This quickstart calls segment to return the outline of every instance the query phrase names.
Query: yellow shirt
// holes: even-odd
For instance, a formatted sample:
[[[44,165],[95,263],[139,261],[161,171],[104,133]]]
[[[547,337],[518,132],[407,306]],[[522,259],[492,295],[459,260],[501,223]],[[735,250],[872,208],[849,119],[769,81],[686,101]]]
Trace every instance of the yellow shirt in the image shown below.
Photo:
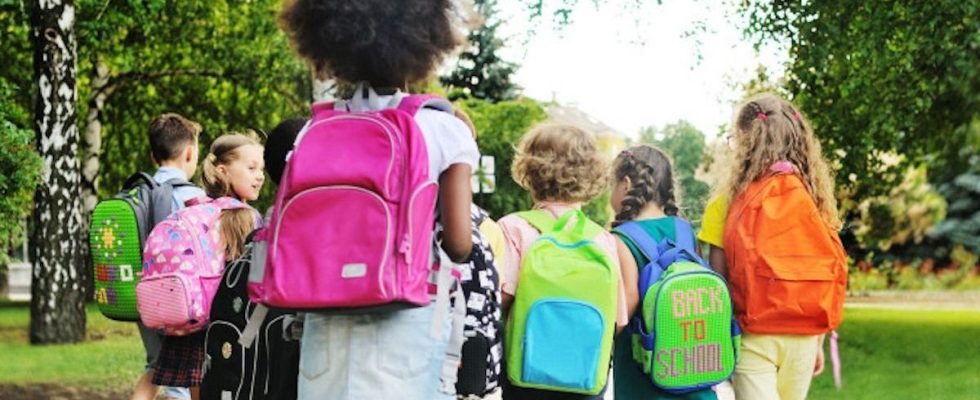
[[[696,237],[702,242],[710,244],[723,249],[723,236],[729,205],[727,195],[721,195],[710,200],[706,207],[702,219],[701,230]]]
[[[478,228],[489,244],[498,268],[506,264],[506,239],[502,230],[497,223],[488,217],[481,224]],[[498,273],[501,287],[503,286],[503,273]]]

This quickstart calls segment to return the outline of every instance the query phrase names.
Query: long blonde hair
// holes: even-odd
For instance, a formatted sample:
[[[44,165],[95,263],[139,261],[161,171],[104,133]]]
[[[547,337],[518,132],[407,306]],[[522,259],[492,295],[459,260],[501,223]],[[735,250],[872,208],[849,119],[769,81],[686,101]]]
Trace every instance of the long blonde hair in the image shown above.
[[[241,147],[248,145],[260,145],[253,135],[247,134],[226,134],[217,138],[212,144],[203,162],[202,183],[208,196],[215,198],[227,196],[237,197],[232,191],[231,186],[217,170],[217,165],[227,165],[241,157],[238,151]],[[256,210],[249,208],[223,210],[219,220],[220,227],[219,231],[222,244],[225,250],[226,260],[230,261],[239,257],[244,250],[244,245],[248,234],[255,229]]]
[[[839,230],[841,224],[834,195],[833,177],[822,154],[821,146],[806,118],[789,102],[771,93],[764,93],[749,100],[736,113],[733,136],[735,143],[735,154],[730,176],[724,187],[731,203],[750,183],[766,176],[771,166],[778,161],[788,161],[796,167],[808,192],[816,204],[822,218],[829,226]]]

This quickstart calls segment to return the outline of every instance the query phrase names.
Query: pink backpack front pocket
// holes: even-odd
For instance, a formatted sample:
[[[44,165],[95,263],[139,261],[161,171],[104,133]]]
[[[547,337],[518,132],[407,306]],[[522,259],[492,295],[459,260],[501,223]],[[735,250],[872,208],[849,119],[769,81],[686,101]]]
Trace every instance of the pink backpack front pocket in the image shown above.
[[[136,287],[138,306],[141,311],[141,318],[144,325],[152,329],[163,329],[167,327],[181,327],[190,325],[192,302],[189,295],[190,283],[183,277],[177,274],[165,274],[142,280]]]
[[[354,186],[329,186],[303,191],[287,202],[274,229],[270,257],[279,265],[296,267],[270,270],[277,277],[272,281],[288,284],[288,289],[278,286],[269,295],[268,304],[273,305],[283,302],[293,307],[328,308],[350,308],[384,303],[397,294],[392,284],[396,273],[392,257],[394,242],[394,216],[388,203],[374,192]],[[310,218],[315,215],[321,218]]]

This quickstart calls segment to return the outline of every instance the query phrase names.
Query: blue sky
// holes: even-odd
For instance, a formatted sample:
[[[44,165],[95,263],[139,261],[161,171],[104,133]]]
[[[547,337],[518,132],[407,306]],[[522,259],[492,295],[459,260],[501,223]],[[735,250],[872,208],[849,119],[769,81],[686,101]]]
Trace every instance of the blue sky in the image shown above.
[[[692,123],[710,138],[714,137],[720,125],[727,123],[740,96],[732,83],[748,81],[759,64],[778,75],[787,56],[784,48],[766,47],[757,52],[741,34],[733,19],[737,18],[729,1],[665,1],[659,5],[654,1],[645,1],[639,8],[622,6],[631,0],[605,0],[599,8],[591,1],[580,1],[572,16],[573,22],[558,31],[548,17],[538,22],[535,35],[528,36],[529,26],[522,0],[502,0],[500,15],[505,22],[499,32],[507,44],[502,56],[521,65],[515,78],[527,96],[541,100],[555,99],[562,103],[572,104],[628,136],[635,136],[643,126],[660,126],[683,119]],[[703,22],[707,29],[685,38],[698,22]]]

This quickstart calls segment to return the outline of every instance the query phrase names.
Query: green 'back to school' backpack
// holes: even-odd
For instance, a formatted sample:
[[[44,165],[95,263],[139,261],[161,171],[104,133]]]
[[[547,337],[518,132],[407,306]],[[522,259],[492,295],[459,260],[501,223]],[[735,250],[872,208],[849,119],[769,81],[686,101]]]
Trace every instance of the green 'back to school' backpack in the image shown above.
[[[711,270],[696,253],[692,228],[684,219],[672,217],[675,226],[676,240],[663,239],[658,242],[636,222],[628,222],[617,226],[613,232],[642,253],[648,261],[639,271],[638,282],[641,304],[629,327],[633,359],[654,385],[668,392],[679,394],[709,388],[729,378],[733,372],[740,344],[741,331],[733,315],[732,300],[725,279]]]

